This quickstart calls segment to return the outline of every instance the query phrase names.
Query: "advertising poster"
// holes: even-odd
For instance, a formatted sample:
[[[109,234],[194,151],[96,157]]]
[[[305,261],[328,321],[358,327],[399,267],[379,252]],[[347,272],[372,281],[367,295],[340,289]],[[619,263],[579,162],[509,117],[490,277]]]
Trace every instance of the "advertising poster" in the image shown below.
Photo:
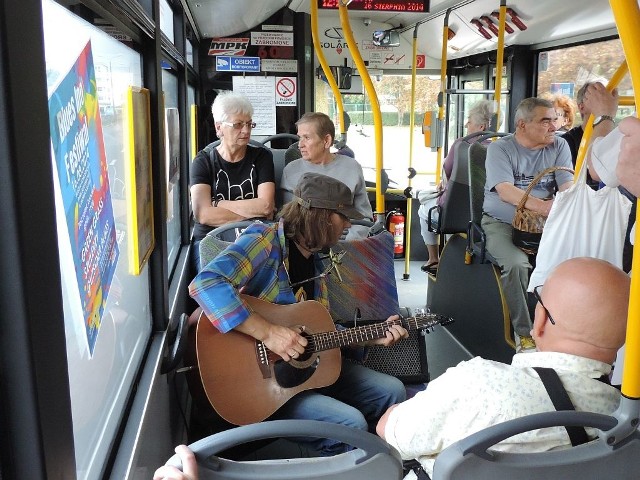
[[[49,101],[50,130],[53,160],[56,166],[82,308],[84,323],[90,354],[93,355],[95,345],[119,253],[116,238],[116,232],[112,205],[102,127],[98,104],[95,74],[90,42],[88,42],[75,63],[51,95]]]

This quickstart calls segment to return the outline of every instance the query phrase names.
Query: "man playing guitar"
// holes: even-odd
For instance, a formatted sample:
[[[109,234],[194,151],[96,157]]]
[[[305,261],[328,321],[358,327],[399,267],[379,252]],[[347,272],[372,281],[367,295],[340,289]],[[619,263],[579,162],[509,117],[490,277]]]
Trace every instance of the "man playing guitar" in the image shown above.
[[[353,206],[352,194],[347,186],[334,178],[309,172],[301,178],[294,192],[294,199],[284,206],[277,224],[254,223],[233,243],[218,255],[198,273],[189,288],[191,296],[198,302],[203,312],[197,333],[213,324],[215,334],[222,338],[235,336],[250,340],[254,352],[245,358],[230,350],[218,363],[223,375],[238,364],[250,363],[260,378],[272,380],[272,358],[286,366],[298,363],[313,372],[326,362],[310,356],[309,349],[316,340],[305,331],[306,318],[297,318],[297,325],[286,325],[264,317],[246,295],[277,304],[290,306],[300,300],[315,300],[324,306],[328,304],[327,289],[317,253],[337,243],[344,229],[350,227],[350,219],[359,219],[363,217]],[[405,386],[395,377],[374,371],[354,362],[341,361],[338,352],[339,365],[334,376],[322,388],[306,387],[289,398],[270,415],[268,419],[307,419],[327,421],[374,432],[376,423],[389,406],[405,399]],[[408,336],[408,332],[398,321],[399,316],[391,316],[381,337],[360,342],[355,350],[363,355],[363,346],[373,344],[389,346]],[[311,446],[323,455],[332,455],[346,451],[347,446],[331,439],[310,439]],[[268,388],[279,392],[286,389],[280,384]],[[263,398],[250,398],[250,403],[261,403]],[[203,366],[199,357],[199,369],[204,382]],[[264,361],[258,369],[254,356]],[[238,385],[230,384],[227,389],[237,389]]]

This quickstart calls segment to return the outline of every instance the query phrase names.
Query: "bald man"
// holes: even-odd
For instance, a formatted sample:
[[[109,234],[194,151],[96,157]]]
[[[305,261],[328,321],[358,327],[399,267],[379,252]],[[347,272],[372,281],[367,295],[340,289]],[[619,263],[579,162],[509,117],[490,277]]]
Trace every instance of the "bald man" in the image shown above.
[[[428,384],[427,389],[408,400],[389,408],[377,424],[377,433],[399,451],[403,459],[417,459],[427,474],[431,476],[436,456],[447,446],[471,434],[494,424],[532,414],[553,411],[554,407],[544,386],[533,367],[555,368],[577,411],[612,414],[619,405],[620,392],[606,382],[617,352],[625,338],[630,279],[623,271],[604,261],[590,258],[575,258],[564,262],[551,272],[544,286],[535,288],[539,301],[536,307],[532,334],[537,346],[537,352],[515,354],[511,365],[483,359],[479,357],[459,364]],[[499,443],[496,450],[514,452],[539,452],[571,444],[565,428],[557,427],[524,433]],[[590,438],[595,438],[595,429],[586,429]],[[411,471],[405,479],[417,478]]]

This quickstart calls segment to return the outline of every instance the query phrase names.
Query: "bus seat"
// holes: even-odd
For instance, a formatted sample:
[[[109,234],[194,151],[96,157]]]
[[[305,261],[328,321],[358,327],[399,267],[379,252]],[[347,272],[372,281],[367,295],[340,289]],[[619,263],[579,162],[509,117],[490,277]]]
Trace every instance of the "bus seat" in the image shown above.
[[[199,246],[200,260],[200,266],[201,268],[207,264],[225,248],[233,242],[233,238],[237,237],[243,230],[256,221],[264,221],[268,222],[268,220],[262,220],[249,219],[230,223],[218,227],[210,231],[201,241]]]
[[[466,231],[469,220],[469,212],[468,208],[469,198],[469,185],[468,168],[469,150],[470,144],[467,139],[473,138],[478,135],[474,133],[460,140],[455,150],[453,166],[451,175],[447,182],[446,191],[446,197],[443,205],[437,205],[431,208],[428,213],[428,224],[429,230],[437,234],[445,234],[462,233]],[[436,209],[438,213],[437,221],[430,219]]]
[[[429,310],[451,317],[456,321],[445,326],[472,356],[481,356],[488,359],[509,363],[514,353],[515,345],[512,338],[512,330],[507,306],[503,294],[499,268],[492,263],[481,262],[478,256],[472,256],[469,264],[464,262],[467,249],[467,241],[461,234],[453,234],[445,246],[440,259],[438,271],[430,298]]]
[[[345,252],[338,269],[340,276],[333,272],[327,276],[330,313],[334,321],[348,327],[367,325],[384,321],[390,316],[399,313],[404,316],[411,316],[409,309],[400,307],[398,297],[394,266],[394,244],[393,237],[388,231],[384,230],[378,234],[360,239],[342,240],[333,248],[334,252]],[[423,333],[412,329],[409,333],[409,338],[390,347],[370,346],[364,365],[375,370],[397,377],[406,384],[423,383],[429,380],[426,344]]]
[[[612,416],[576,411],[556,411],[531,415],[492,426],[469,436],[445,448],[437,458],[434,467],[433,480],[490,480],[506,478],[513,480],[562,479],[576,478],[587,479],[613,478],[621,480],[638,478],[640,467],[640,434],[633,424],[638,415],[638,400],[623,399],[619,410]],[[517,434],[541,428],[572,425],[597,428],[601,430],[599,438],[588,443],[565,449],[534,453],[510,453],[487,450],[492,446],[505,439]],[[636,404],[625,408],[625,402]],[[624,434],[618,435],[617,429],[624,430]]]
[[[357,307],[360,311],[362,320],[385,319],[391,315],[397,314],[399,305],[393,259],[393,237],[386,229],[378,235],[356,240],[342,240],[332,249],[336,252],[345,251],[344,255],[339,266],[340,278],[334,272],[327,276],[327,283],[329,295],[330,312],[335,322],[352,321]]]
[[[278,148],[270,147],[273,157],[275,178],[276,190],[280,184],[282,176],[282,173],[286,164],[285,155],[288,148]],[[264,147],[267,143],[271,144],[276,141],[286,140],[297,143],[299,139],[298,135],[287,133],[279,133],[265,138],[261,143]]]
[[[484,132],[469,148],[468,176],[470,220],[467,232],[470,251],[479,257],[481,263],[489,261],[497,265],[497,261],[486,251],[486,239],[481,225],[481,221],[483,213],[484,191],[486,179],[486,173],[485,166],[487,150],[487,146],[482,142],[488,138],[496,136],[507,136],[505,133]]]
[[[401,480],[403,473],[402,463],[398,452],[376,435],[342,425],[310,420],[281,420],[263,422],[235,428],[209,436],[190,445],[197,459],[200,480],[263,479],[294,480],[368,480],[374,478],[393,480]],[[268,459],[260,461],[233,461],[216,455],[230,448],[258,440],[279,438],[297,437],[334,438],[356,448],[348,452],[330,457]],[[167,463],[180,468],[181,462],[175,454]]]

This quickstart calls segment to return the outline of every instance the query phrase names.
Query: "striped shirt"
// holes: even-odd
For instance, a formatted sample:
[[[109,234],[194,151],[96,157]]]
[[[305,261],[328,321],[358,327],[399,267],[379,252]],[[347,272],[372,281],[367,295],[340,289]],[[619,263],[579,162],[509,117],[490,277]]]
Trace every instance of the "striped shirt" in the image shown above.
[[[241,234],[236,241],[220,253],[199,272],[189,286],[189,293],[202,308],[207,317],[220,332],[225,333],[243,323],[251,314],[249,307],[243,302],[239,294],[243,293],[275,304],[291,304],[297,301],[290,285],[288,271],[288,257],[282,219],[276,224],[254,223]],[[314,299],[328,307],[328,296],[326,284],[322,278],[315,282],[315,289]]]

